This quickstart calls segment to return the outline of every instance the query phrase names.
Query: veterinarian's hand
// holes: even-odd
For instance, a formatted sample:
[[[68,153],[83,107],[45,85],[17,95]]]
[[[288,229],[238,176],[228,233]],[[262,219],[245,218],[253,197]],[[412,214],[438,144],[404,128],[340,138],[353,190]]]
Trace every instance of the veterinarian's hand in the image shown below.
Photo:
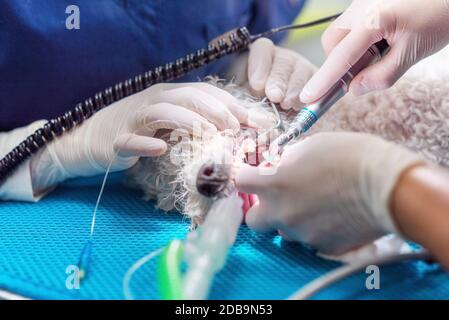
[[[348,9],[336,20],[330,26],[322,36],[323,47],[328,54],[328,58],[319,70],[304,88],[301,94],[301,100],[305,103],[313,102],[325,94],[336,81],[355,64],[371,45],[383,38],[387,40],[391,48],[390,52],[379,62],[360,72],[351,83],[350,90],[356,95],[361,95],[374,90],[384,89],[391,86],[414,64],[420,60],[440,50],[449,43],[449,0],[424,1],[420,0],[377,0],[373,1],[359,0],[354,0]]]
[[[133,95],[115,103],[97,113],[80,126],[65,134],[60,138],[54,140],[34,161],[35,173],[37,184],[41,186],[50,185],[56,181],[60,181],[68,177],[97,175],[105,172],[110,162],[114,159],[111,167],[112,171],[124,170],[134,165],[140,157],[148,157],[162,155],[167,149],[167,143],[157,137],[161,129],[171,130],[180,129],[200,135],[227,129],[239,130],[239,122],[245,123],[247,119],[247,112],[234,97],[222,90],[211,85],[203,83],[191,83],[189,84],[162,84],[153,86],[140,93]]]
[[[279,230],[289,238],[308,243],[324,253],[339,254],[378,238],[387,233],[396,231],[395,224],[390,216],[390,197],[399,177],[404,170],[424,160],[420,156],[398,146],[371,135],[354,133],[319,133],[285,149],[276,171],[255,167],[244,166],[236,174],[236,185],[239,190],[246,193],[256,193],[260,201],[247,212],[246,221],[250,227],[260,231]]]
[[[256,93],[264,93],[272,102],[279,103],[283,109],[290,109],[292,108],[299,109],[304,106],[299,99],[299,95],[307,81],[310,79],[316,70],[315,66],[303,57],[293,51],[283,48],[275,46],[272,41],[266,38],[261,38],[251,45],[248,63],[248,78],[250,86]]]

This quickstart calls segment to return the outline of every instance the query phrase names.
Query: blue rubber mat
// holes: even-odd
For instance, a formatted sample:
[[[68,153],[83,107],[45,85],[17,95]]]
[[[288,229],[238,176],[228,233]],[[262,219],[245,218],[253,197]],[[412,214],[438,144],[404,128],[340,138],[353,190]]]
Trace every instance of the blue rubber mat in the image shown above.
[[[0,203],[0,288],[33,298],[44,299],[123,299],[122,282],[125,272],[137,259],[177,238],[182,240],[187,232],[188,223],[179,214],[162,212],[154,209],[152,204],[141,200],[139,192],[122,187],[120,175],[114,175],[109,179],[98,214],[90,272],[78,290],[66,288],[66,267],[77,263],[80,251],[87,239],[93,207],[100,187],[100,178],[69,181],[40,202],[35,204],[7,202]],[[339,265],[316,257],[312,250],[299,244],[283,242],[279,236],[257,234],[243,226],[225,267],[216,278],[211,295],[212,299],[283,299],[308,282]],[[362,273],[351,277],[318,294],[315,298],[326,299],[434,299],[449,298],[449,277],[438,265],[421,262],[405,262],[381,268],[380,290],[366,290],[365,285],[366,274]],[[155,261],[151,261],[136,273],[131,283],[131,288],[135,297],[141,299],[157,299],[159,295],[155,277]]]

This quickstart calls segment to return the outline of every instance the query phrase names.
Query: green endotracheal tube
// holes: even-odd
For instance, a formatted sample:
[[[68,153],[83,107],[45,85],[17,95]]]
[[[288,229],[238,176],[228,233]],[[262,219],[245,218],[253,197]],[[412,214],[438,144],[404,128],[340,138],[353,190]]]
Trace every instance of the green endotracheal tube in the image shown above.
[[[183,260],[183,243],[179,240],[172,240],[163,252],[160,258],[157,272],[161,298],[164,300],[179,300],[183,299],[183,277],[181,271],[181,264]]]

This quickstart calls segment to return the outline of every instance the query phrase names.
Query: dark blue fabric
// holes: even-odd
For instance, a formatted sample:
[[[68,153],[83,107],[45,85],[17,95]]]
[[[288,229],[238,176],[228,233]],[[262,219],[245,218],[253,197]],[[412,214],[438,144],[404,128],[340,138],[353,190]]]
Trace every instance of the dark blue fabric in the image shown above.
[[[304,0],[108,0],[42,0],[38,1],[4,0],[0,2],[0,131],[24,125],[34,120],[53,117],[71,108],[77,103],[110,85],[157,66],[173,60],[206,45],[209,40],[235,27],[247,25],[253,34],[278,25],[290,23],[302,8]],[[70,5],[77,5],[80,10],[80,30],[67,30],[65,24],[67,16],[65,8]],[[210,73],[221,74],[229,63],[228,59],[193,73],[183,80],[195,80]]]

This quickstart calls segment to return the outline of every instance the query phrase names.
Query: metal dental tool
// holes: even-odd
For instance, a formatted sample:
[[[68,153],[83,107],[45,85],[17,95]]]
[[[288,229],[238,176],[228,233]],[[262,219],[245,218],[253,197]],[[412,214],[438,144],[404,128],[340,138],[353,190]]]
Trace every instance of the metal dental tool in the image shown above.
[[[324,96],[317,101],[303,108],[297,115],[285,133],[281,134],[278,138],[274,140],[270,147],[268,159],[272,159],[283,152],[284,147],[289,143],[296,140],[304,133],[325,113],[340,99],[347,93],[351,82],[358,73],[369,65],[379,61],[389,48],[388,42],[384,39],[374,44],[373,44],[354,66],[351,67],[349,71],[340,78]]]

